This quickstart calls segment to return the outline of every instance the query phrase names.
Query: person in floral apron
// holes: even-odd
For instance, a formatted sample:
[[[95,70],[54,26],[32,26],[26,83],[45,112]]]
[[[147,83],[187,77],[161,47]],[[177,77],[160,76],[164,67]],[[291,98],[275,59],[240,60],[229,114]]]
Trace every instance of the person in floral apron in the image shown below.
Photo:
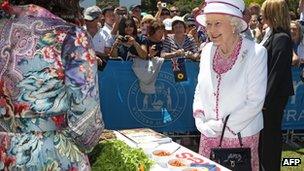
[[[40,0],[23,0],[10,2],[6,1],[1,6],[12,16],[1,29],[0,48],[1,52],[0,65],[0,170],[91,170],[86,154],[98,143],[99,137],[104,126],[100,109],[99,95],[96,64],[96,57],[92,47],[90,38],[85,31],[72,22],[79,24],[79,0],[54,0],[50,1]]]

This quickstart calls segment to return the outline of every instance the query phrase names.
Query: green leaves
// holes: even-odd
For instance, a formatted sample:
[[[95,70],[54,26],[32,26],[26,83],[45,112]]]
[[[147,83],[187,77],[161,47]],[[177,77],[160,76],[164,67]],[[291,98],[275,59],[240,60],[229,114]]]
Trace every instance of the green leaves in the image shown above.
[[[98,149],[98,153],[93,151],[93,155],[98,155],[98,157],[90,155],[94,158],[97,157],[92,165],[92,170],[101,171],[99,170],[106,171],[138,171],[141,164],[143,166],[145,171],[148,171],[153,163],[145,154],[142,149],[137,149],[129,147],[129,146],[122,141],[118,140],[109,140],[102,142],[94,148]]]

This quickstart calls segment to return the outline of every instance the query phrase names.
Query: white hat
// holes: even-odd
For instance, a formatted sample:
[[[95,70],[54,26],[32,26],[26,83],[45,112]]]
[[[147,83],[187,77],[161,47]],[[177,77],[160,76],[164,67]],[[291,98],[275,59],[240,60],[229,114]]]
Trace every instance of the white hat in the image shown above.
[[[241,29],[242,31],[246,30],[248,26],[246,21],[243,18],[243,12],[245,8],[245,5],[243,0],[206,0],[206,4],[207,3],[204,9],[203,14],[197,16],[196,19],[198,23],[205,26],[205,20],[206,14],[218,14],[229,15],[235,17],[240,18],[242,23],[241,24]]]
[[[170,31],[172,30],[172,19],[170,18],[165,19],[163,21],[164,26],[165,24],[165,30]]]
[[[174,16],[172,19],[172,25],[173,27],[174,23],[179,22],[177,21],[184,23],[185,24],[184,18],[179,16]]]

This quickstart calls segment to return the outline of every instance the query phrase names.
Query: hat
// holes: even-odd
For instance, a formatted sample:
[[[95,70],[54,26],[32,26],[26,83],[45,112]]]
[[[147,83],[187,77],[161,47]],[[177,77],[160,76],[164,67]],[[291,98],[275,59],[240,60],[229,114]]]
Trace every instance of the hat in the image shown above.
[[[172,19],[172,26],[177,22],[181,22],[185,24],[186,24],[183,18],[183,17],[178,16],[174,16]]]
[[[246,22],[243,18],[243,12],[245,8],[245,5],[243,0],[206,0],[206,5],[203,10],[203,14],[197,16],[196,19],[198,23],[205,26],[205,20],[206,14],[219,14],[228,15],[242,19],[241,20],[241,29],[242,31],[246,30],[248,26]]]
[[[102,9],[102,15],[106,15],[104,14],[108,11],[114,11],[114,7],[110,6],[108,6]]]
[[[170,18],[165,19],[163,21],[164,26],[165,24],[165,30],[170,31],[172,30],[172,19]]]
[[[139,4],[133,4],[135,5],[131,5],[129,9],[131,11],[135,9],[137,7],[141,8],[141,5]]]
[[[101,10],[98,6],[93,6],[86,8],[84,11],[84,19],[90,21],[92,21],[99,17],[102,11]]]
[[[194,16],[190,14],[187,14],[183,17],[186,24],[188,26],[196,25],[196,22]]]

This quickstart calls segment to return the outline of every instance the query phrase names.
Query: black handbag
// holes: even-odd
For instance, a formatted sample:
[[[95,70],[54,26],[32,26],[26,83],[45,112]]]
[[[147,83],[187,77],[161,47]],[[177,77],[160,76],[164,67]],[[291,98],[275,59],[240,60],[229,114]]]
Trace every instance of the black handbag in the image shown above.
[[[237,133],[240,144],[241,147],[237,148],[223,148],[221,147],[225,129],[229,116],[229,114],[225,119],[220,140],[220,143],[218,148],[212,148],[211,150],[210,159],[216,162],[225,167],[234,171],[250,171],[252,170],[251,163],[251,149],[249,148],[244,148],[242,142],[241,134],[239,132],[238,135]]]

